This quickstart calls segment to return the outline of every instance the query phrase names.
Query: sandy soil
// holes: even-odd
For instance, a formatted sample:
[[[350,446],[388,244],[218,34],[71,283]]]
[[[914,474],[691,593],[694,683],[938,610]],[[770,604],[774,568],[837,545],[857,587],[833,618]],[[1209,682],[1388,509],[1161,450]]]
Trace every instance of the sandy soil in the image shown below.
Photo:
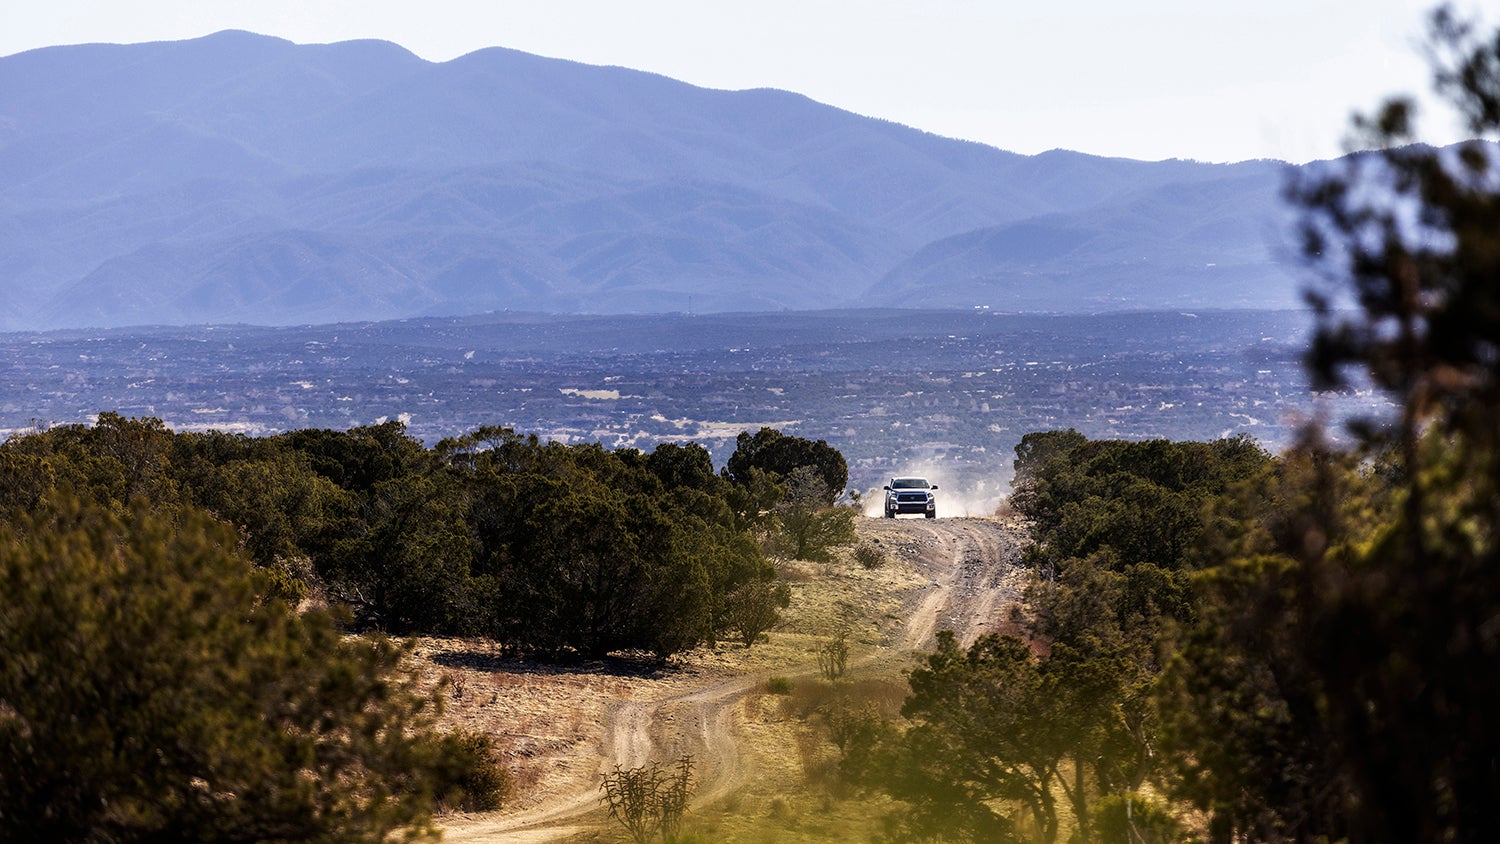
[[[826,749],[812,748],[778,696],[763,693],[771,676],[797,684],[819,676],[815,652],[841,630],[850,646],[849,675],[897,680],[932,643],[936,630],[953,629],[965,644],[987,632],[1009,632],[1010,610],[1020,598],[1024,577],[1017,564],[1026,539],[1021,524],[1003,519],[859,519],[858,536],[884,551],[888,565],[867,571],[847,559],[825,565],[792,561],[781,566],[794,594],[779,628],[751,648],[725,643],[681,655],[664,666],[624,659],[557,668],[501,659],[489,643],[461,640],[423,639],[416,654],[430,683],[447,674],[452,684],[445,719],[451,725],[490,732],[505,749],[518,786],[504,811],[476,815],[450,814],[439,819],[448,842],[530,842],[616,839],[599,804],[601,776],[617,765],[626,768],[693,755],[696,776],[692,811],[717,813],[722,838],[779,813],[788,827],[796,827],[795,811],[775,795],[797,791]]]

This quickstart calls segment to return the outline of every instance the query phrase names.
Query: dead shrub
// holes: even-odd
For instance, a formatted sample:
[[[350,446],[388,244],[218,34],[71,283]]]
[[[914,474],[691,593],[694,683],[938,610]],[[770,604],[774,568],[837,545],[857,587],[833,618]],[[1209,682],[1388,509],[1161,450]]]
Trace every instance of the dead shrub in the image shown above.
[[[643,844],[658,836],[667,841],[674,840],[678,833],[692,788],[692,756],[684,755],[669,769],[654,761],[639,768],[624,769],[617,765],[610,774],[605,775],[601,788],[605,793],[600,801],[607,805],[610,815],[624,826],[637,844]]]
[[[859,708],[870,706],[887,718],[894,718],[908,694],[908,686],[896,679],[866,678],[838,684],[823,680],[813,680],[796,684],[782,703],[783,716],[809,721],[823,718],[836,707]]]
[[[843,790],[838,768],[839,758],[816,729],[804,729],[797,732],[796,745],[805,783],[809,788],[826,790],[831,793]]]
[[[846,631],[840,631],[817,651],[817,656],[820,672],[824,678],[829,681],[837,680],[843,676],[846,670],[848,654],[847,635]]]
[[[886,554],[872,542],[863,541],[854,547],[852,554],[855,561],[863,568],[867,570],[873,570],[878,569],[886,565],[888,561]]]
[[[781,582],[792,583],[804,583],[814,580],[814,576],[807,567],[784,559],[773,559],[773,564],[776,574],[776,579]]]

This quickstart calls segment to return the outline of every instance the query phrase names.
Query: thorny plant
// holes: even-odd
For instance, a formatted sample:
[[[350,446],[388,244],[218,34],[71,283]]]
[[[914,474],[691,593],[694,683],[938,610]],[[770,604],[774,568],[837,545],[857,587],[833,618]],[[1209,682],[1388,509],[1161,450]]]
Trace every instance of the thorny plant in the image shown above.
[[[692,787],[692,755],[682,755],[670,769],[653,760],[644,766],[628,769],[616,765],[613,772],[605,775],[601,788],[605,793],[600,800],[608,805],[610,815],[624,826],[637,844],[645,844],[658,836],[664,841],[672,840],[678,833]]]
[[[847,666],[848,648],[846,639],[847,635],[846,631],[841,631],[818,650],[817,655],[820,671],[823,677],[830,682],[838,679],[844,675]]]

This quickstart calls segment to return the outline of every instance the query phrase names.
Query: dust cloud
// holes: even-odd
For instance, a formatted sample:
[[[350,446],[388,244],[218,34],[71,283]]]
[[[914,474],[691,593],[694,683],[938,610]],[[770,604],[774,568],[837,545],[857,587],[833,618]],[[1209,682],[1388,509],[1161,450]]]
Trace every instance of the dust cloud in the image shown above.
[[[998,510],[1009,492],[1009,478],[992,480],[982,479],[962,487],[951,483],[940,466],[918,463],[893,473],[897,477],[923,477],[939,487],[935,492],[937,500],[937,517],[992,516]],[[874,486],[862,492],[863,515],[874,518],[883,517],[884,492],[881,486]]]

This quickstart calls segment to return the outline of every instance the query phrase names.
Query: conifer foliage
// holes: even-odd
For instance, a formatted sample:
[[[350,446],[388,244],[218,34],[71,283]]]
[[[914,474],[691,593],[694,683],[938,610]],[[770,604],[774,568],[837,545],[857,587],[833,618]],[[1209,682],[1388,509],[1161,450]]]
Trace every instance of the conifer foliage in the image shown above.
[[[1355,420],[1352,446],[1334,447],[1314,424],[1297,445],[1274,459],[1243,438],[1210,443],[1094,442],[1073,431],[1030,433],[1018,447],[1012,504],[1033,526],[1027,638],[985,637],[963,650],[949,636],[912,676],[906,719],[844,749],[850,773],[904,801],[893,828],[910,836],[968,840],[1056,840],[1063,832],[1057,796],[1071,803],[1074,838],[1128,841],[1500,841],[1500,720],[1500,456],[1500,93],[1500,30],[1487,35],[1446,8],[1433,14],[1430,45],[1438,89],[1476,138],[1445,149],[1418,144],[1412,101],[1398,98],[1356,124],[1363,152],[1302,171],[1287,192],[1300,211],[1306,256],[1321,278],[1308,293],[1318,319],[1306,365],[1320,387],[1354,383],[1383,390],[1396,410],[1390,417]]]
[[[436,732],[437,698],[420,691],[404,663],[411,646],[390,641],[386,632],[492,636],[513,653],[561,659],[595,658],[625,648],[665,657],[729,632],[749,642],[774,623],[788,596],[761,550],[765,513],[786,487],[766,480],[750,495],[713,471],[707,450],[695,444],[661,446],[653,454],[545,442],[502,428],[484,428],[426,449],[395,422],[340,431],[303,430],[268,438],[171,431],[160,421],[103,413],[95,425],[64,425],[0,442],[0,760],[0,841],[381,841],[396,833],[424,838],[435,806],[493,808],[508,784],[487,735]]]
[[[54,490],[65,489],[109,513],[124,514],[137,500],[154,509],[200,508],[235,529],[235,541],[276,584],[277,594],[295,598],[314,592],[351,612],[355,628],[404,635],[417,633],[490,636],[514,653],[552,658],[594,658],[619,650],[642,650],[663,658],[731,632],[743,634],[743,601],[730,604],[730,595],[774,594],[775,572],[761,550],[768,545],[787,555],[824,559],[831,545],[852,541],[852,511],[828,506],[823,472],[844,473],[842,456],[825,446],[765,429],[788,471],[788,480],[752,467],[743,471],[748,487],[714,473],[708,450],[697,444],[662,443],[653,453],[548,442],[501,427],[486,427],[426,449],[396,421],[342,431],[301,430],[262,439],[212,432],[175,434],[156,419],[132,419],[105,412],[94,426],[65,425],[0,442],[0,510],[31,508]],[[796,454],[816,463],[796,466]]]
[[[1229,830],[1266,838],[1380,841],[1496,840],[1500,833],[1494,798],[1500,791],[1500,730],[1493,716],[1500,683],[1500,424],[1500,109],[1500,30],[1486,33],[1445,7],[1432,14],[1429,46],[1438,94],[1466,124],[1474,140],[1444,149],[1418,144],[1415,104],[1409,98],[1395,98],[1355,125],[1363,152],[1316,170],[1290,185],[1289,196],[1301,210],[1305,253],[1324,281],[1309,292],[1320,319],[1307,364],[1320,383],[1364,382],[1384,391],[1398,410],[1390,419],[1364,419],[1354,428],[1359,448],[1347,453],[1329,449],[1313,431],[1290,465],[1267,519],[1214,585],[1217,627],[1195,630],[1177,686],[1183,760],[1238,760],[1238,765],[1209,763],[1187,778],[1200,805],[1219,805]],[[1203,676],[1222,676],[1228,688],[1267,717],[1226,722]],[[1234,751],[1240,746],[1268,748],[1250,756]]]
[[[264,581],[237,552],[233,531],[198,511],[153,512],[140,502],[118,514],[61,492],[47,497],[38,513],[0,525],[0,722],[0,835],[6,841],[146,841],[380,840],[397,828],[424,835],[439,778],[441,737],[432,730],[433,706],[400,667],[407,649],[382,637],[346,639],[327,612],[296,612],[264,594]]]

